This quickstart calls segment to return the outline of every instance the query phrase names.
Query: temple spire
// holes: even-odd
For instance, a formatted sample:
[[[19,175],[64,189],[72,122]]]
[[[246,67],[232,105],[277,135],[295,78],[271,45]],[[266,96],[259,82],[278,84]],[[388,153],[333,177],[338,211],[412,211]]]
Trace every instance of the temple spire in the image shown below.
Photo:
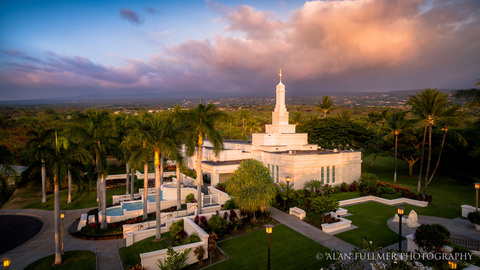
[[[280,68],[279,73],[280,83],[282,80],[282,68],[281,70]]]

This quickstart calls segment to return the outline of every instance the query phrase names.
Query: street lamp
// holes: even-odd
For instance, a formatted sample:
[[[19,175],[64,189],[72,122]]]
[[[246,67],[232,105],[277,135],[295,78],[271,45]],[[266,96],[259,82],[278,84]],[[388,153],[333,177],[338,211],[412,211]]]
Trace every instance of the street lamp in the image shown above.
[[[5,270],[8,270],[11,262],[11,259],[9,257],[5,257],[1,260],[3,260],[3,266]]]
[[[268,249],[267,254],[268,258],[267,265],[267,269],[270,270],[270,237],[272,233],[273,229],[273,225],[269,224],[268,224],[266,225],[265,225],[267,236],[268,234]]]
[[[289,184],[291,180],[290,176],[286,176],[287,190],[287,197],[285,201],[285,208],[288,213],[289,205]]]
[[[399,252],[403,251],[402,250],[402,221],[402,217],[404,214],[404,212],[405,208],[401,207],[397,207],[397,213],[399,217]]]
[[[64,254],[64,224],[65,212],[63,212],[60,214],[62,229],[62,235],[61,233],[62,237],[61,235],[62,241],[62,247],[61,245],[62,250],[62,254]]]
[[[454,261],[448,261],[448,262],[450,269],[457,269],[457,263]]]
[[[478,196],[480,187],[480,183],[478,182],[474,183],[474,184],[476,191],[476,211],[478,211]]]

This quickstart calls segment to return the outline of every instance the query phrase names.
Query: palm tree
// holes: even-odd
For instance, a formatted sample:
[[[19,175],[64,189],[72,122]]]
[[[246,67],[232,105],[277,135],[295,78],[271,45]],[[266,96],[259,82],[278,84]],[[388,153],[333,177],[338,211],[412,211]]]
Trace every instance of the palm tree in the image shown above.
[[[261,129],[259,125],[258,119],[251,119],[251,120],[247,122],[246,131],[247,129],[247,136],[250,135],[250,136],[254,133],[260,132],[261,130]]]
[[[105,180],[108,174],[108,168],[106,160],[108,150],[114,145],[117,134],[115,128],[114,121],[110,112],[106,110],[99,111],[97,110],[89,109],[84,113],[80,113],[74,116],[72,124],[67,127],[67,133],[74,143],[77,143],[90,152],[95,159],[95,173],[97,176],[97,197],[100,211],[103,213],[101,222],[101,228],[107,228],[106,217],[106,184]]]
[[[432,180],[440,163],[441,156],[444,148],[446,136],[451,126],[459,126],[463,123],[465,116],[464,112],[461,111],[459,105],[455,105],[446,109],[444,113],[444,117],[439,120],[441,128],[443,132],[443,136],[440,149],[439,155],[435,167],[427,184],[428,185]],[[454,132],[460,142],[462,142],[465,147],[467,144],[464,138],[458,133]]]
[[[125,162],[126,176],[126,195],[130,194],[130,175],[131,169],[130,162],[128,161],[132,153],[131,148],[129,147],[122,146],[121,142],[122,142],[127,135],[128,126],[127,124],[129,115],[123,114],[119,114],[115,119],[116,128],[118,133],[116,144],[120,147],[115,148],[116,152],[116,156],[118,160],[121,160]],[[132,195],[134,192],[132,188]],[[132,199],[133,201],[133,196]]]
[[[129,160],[133,167],[140,168],[143,164],[144,174],[144,192],[142,197],[143,201],[143,220],[148,219],[148,165],[151,155],[155,151],[150,143],[154,141],[154,132],[153,115],[145,111],[143,111],[134,118],[132,120],[129,124],[132,128],[123,142],[124,147],[131,147],[133,151],[132,155]]]
[[[423,139],[421,161],[418,184],[417,191],[420,192],[421,181],[423,165],[425,144],[427,129],[429,133],[429,150],[426,169],[424,190],[423,193],[425,197],[426,188],[427,188],[429,176],[429,172],[431,160],[432,140],[432,129],[438,120],[442,118],[446,108],[450,105],[447,95],[438,91],[435,89],[426,89],[415,95],[411,95],[407,101],[406,105],[410,105],[412,113],[418,117],[424,124],[424,135]]]
[[[296,111],[292,113],[291,118],[292,122],[297,126],[303,121],[303,116],[302,112],[298,111]]]
[[[203,175],[201,167],[202,157],[202,150],[204,138],[206,138],[212,143],[215,154],[218,154],[223,147],[223,140],[219,132],[215,129],[215,125],[225,114],[217,109],[214,105],[210,104],[206,106],[200,103],[198,106],[187,111],[183,115],[183,122],[187,125],[187,129],[189,133],[186,141],[186,145],[190,156],[193,155],[196,147],[197,153],[197,162],[196,166],[197,180],[197,191],[198,209],[197,214],[201,214],[201,189],[203,182]]]
[[[385,126],[385,130],[389,131],[389,135],[385,136],[387,138],[391,135],[393,135],[395,139],[395,163],[394,178],[394,182],[396,182],[397,176],[397,164],[398,142],[398,138],[399,134],[403,133],[411,127],[413,123],[409,120],[405,118],[407,111],[400,111],[391,113],[389,117],[386,119]]]
[[[479,107],[480,105],[480,91],[479,89],[471,88],[472,89],[464,90],[459,90],[455,91],[454,98],[457,100],[462,100],[467,102],[467,106],[470,107]],[[476,84],[476,85],[480,85],[480,81]]]
[[[337,114],[338,119],[343,122],[347,122],[351,120],[351,114],[349,110],[342,110],[341,114]]]
[[[318,100],[317,109],[323,111],[324,115],[324,117],[325,119],[327,115],[333,108],[334,104],[334,100],[332,99],[328,96],[323,96],[322,101]]]
[[[156,221],[157,225],[156,230],[156,240],[160,240],[161,236],[161,186],[163,182],[164,163],[163,162],[165,157],[174,160],[178,160],[179,153],[178,151],[179,147],[175,138],[178,134],[181,137],[181,134],[179,134],[175,124],[171,119],[171,115],[169,116],[160,115],[159,114],[151,118],[152,124],[152,135],[149,144],[153,147],[155,156],[155,177],[156,199]]]
[[[250,111],[246,110],[241,110],[239,113],[239,117],[242,121],[242,126],[243,132],[245,135],[246,131],[246,124],[251,117],[251,115]]]
[[[45,203],[47,201],[46,190],[46,162],[47,158],[51,153],[51,149],[48,145],[48,140],[46,139],[52,136],[52,130],[46,129],[45,130],[42,126],[38,126],[26,134],[31,138],[26,146],[27,150],[27,156],[31,157],[36,161],[41,161],[41,169],[42,191],[42,203]]]

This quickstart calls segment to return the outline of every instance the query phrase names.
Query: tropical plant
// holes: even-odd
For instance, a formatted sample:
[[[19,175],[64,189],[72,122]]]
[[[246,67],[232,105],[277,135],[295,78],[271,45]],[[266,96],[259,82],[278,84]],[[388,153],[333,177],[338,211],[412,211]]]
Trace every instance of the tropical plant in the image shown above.
[[[334,198],[329,196],[320,196],[313,199],[312,198],[311,206],[314,210],[316,213],[321,215],[321,222],[324,223],[325,219],[325,215],[330,212],[336,211],[338,209],[339,205],[338,201]]]
[[[231,177],[226,182],[226,191],[233,196],[235,202],[239,207],[239,209],[250,213],[254,213],[257,211],[265,212],[271,205],[276,195],[276,188],[269,171],[261,161],[253,160],[245,160],[240,163],[237,169]]]
[[[444,117],[445,111],[450,104],[447,95],[438,91],[435,89],[426,89],[415,95],[411,95],[405,104],[411,106],[411,112],[420,120],[424,123],[424,133],[422,147],[421,161],[417,191],[420,192],[420,188],[422,175],[424,152],[427,130],[428,128],[429,138],[428,144],[429,148],[425,177],[423,194],[425,195],[428,184],[432,150],[432,129],[436,122]]]
[[[304,189],[308,190],[311,192],[320,192],[323,188],[323,183],[319,180],[314,179],[307,181],[304,185]]]
[[[450,233],[446,227],[440,224],[423,224],[417,228],[413,239],[417,246],[424,249],[427,252],[440,252],[440,249],[445,245],[449,243]]]
[[[201,262],[203,259],[205,252],[205,248],[204,250],[203,246],[198,246],[198,247],[194,249],[194,253],[198,261]]]
[[[360,180],[360,189],[362,193],[363,194],[367,195],[368,194],[376,194],[376,188],[378,180],[378,178],[375,174],[369,173],[362,173]]]
[[[202,151],[204,140],[206,137],[212,145],[215,154],[218,154],[223,147],[223,140],[219,132],[215,128],[215,124],[224,117],[225,114],[217,109],[214,105],[210,104],[206,106],[200,103],[198,106],[187,111],[182,114],[182,122],[186,125],[186,129],[189,132],[186,137],[186,144],[188,151],[188,155],[192,156],[196,150],[197,155],[196,158],[197,162],[196,167],[197,181],[197,198],[201,198],[201,190],[203,179],[203,175],[201,166],[202,162]],[[197,205],[198,208],[197,213],[201,214],[201,205],[199,202]]]
[[[323,96],[322,101],[318,100],[317,109],[318,110],[323,111],[324,115],[324,117],[325,119],[327,115],[333,108],[334,104],[334,100],[328,96]]]
[[[14,158],[13,154],[4,146],[0,144],[0,207],[4,204],[13,193],[13,190],[8,182],[10,176],[14,175],[15,171],[11,166],[13,164]]]
[[[38,126],[31,130],[27,134],[30,138],[26,146],[27,151],[26,156],[30,157],[32,160],[41,162],[41,171],[42,201],[40,202],[44,203],[47,201],[46,190],[46,166],[47,156],[51,155],[51,148],[47,145],[51,144],[52,133],[53,131],[48,129],[44,129],[42,126]]]
[[[70,139],[73,142],[88,150],[95,159],[95,173],[97,177],[97,197],[100,211],[106,213],[106,178],[108,174],[108,168],[106,160],[108,151],[112,149],[115,142],[114,138],[117,136],[112,115],[109,111],[105,110],[101,111],[90,109],[82,113],[74,115],[72,124],[67,126],[66,134]],[[101,228],[107,228],[106,215],[104,214],[101,221]]]
[[[399,112],[394,112],[390,114],[385,123],[384,129],[389,132],[385,137],[387,139],[393,135],[395,143],[394,142],[395,148],[395,154],[394,152],[395,162],[394,177],[393,181],[396,182],[397,178],[397,168],[398,138],[400,134],[407,132],[413,126],[413,122],[405,117],[407,113],[406,111],[397,111]]]
[[[167,253],[168,257],[163,262],[160,258],[157,262],[157,266],[162,270],[176,270],[181,269],[189,265],[186,262],[188,258],[188,254],[191,250],[191,248],[186,249],[181,253],[174,251],[172,247],[168,247]]]
[[[470,222],[474,224],[480,225],[480,213],[479,211],[476,211],[468,213],[467,217]]]
[[[463,90],[459,90],[455,91],[454,96],[455,99],[458,100],[466,101],[468,107],[479,107],[480,105],[480,90],[475,88],[470,88],[472,89]],[[476,85],[478,86],[480,84],[480,80]]]

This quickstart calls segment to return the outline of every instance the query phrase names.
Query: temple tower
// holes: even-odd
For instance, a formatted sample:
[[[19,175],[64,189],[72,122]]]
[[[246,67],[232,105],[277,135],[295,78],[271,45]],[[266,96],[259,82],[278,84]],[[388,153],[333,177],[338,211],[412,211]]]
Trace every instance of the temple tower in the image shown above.
[[[289,114],[286,108],[285,103],[285,86],[282,82],[282,72],[281,68],[279,73],[280,81],[276,88],[276,105],[274,110],[272,113],[272,125],[266,125],[266,134],[285,133],[295,133],[296,125],[289,125]]]

